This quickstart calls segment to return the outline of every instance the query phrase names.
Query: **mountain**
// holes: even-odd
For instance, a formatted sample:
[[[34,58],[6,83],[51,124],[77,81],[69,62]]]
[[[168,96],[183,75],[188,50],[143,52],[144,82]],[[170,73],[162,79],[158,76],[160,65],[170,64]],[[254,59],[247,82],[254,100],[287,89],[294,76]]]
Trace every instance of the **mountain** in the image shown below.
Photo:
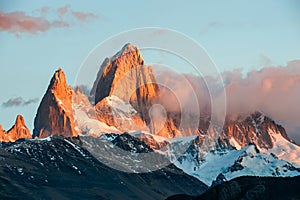
[[[128,173],[116,170],[107,166],[93,157],[90,153],[83,148],[81,143],[80,138],[65,138],[61,136],[52,136],[47,138],[36,140],[30,139],[24,140],[20,140],[14,143],[4,143],[0,144],[0,198],[3,199],[105,199],[164,199],[172,195],[179,193],[185,193],[191,195],[199,195],[207,190],[207,186],[200,181],[187,175],[172,164],[161,169],[146,173]],[[113,143],[126,150],[127,146],[122,146],[122,140],[116,138]],[[90,143],[98,139],[90,137]],[[138,144],[135,148],[139,148]]]
[[[0,127],[0,141],[13,143],[0,143],[0,183],[5,192],[0,194],[4,198],[20,198],[29,194],[38,199],[51,198],[75,198],[140,199],[161,199],[179,193],[193,195],[200,195],[210,186],[218,186],[238,177],[244,176],[283,177],[300,175],[300,147],[289,139],[284,128],[269,117],[260,112],[227,115],[223,128],[212,124],[209,109],[201,113],[200,121],[194,129],[187,126],[198,120],[191,114],[164,110],[160,104],[160,96],[163,92],[163,87],[157,84],[155,75],[151,66],[146,66],[138,48],[128,43],[119,52],[102,63],[93,86],[90,97],[86,96],[78,87],[74,89],[68,86],[64,72],[60,68],[55,72],[38,108],[34,122],[33,139],[19,139],[31,137],[22,116],[18,116],[15,125],[7,132]],[[182,114],[188,114],[184,128],[180,127]],[[36,195],[35,190],[43,191]]]
[[[108,96],[114,95],[125,101],[129,101],[133,104],[135,108],[139,108],[142,106],[147,106],[152,98],[156,96],[159,91],[159,88],[156,82],[152,67],[148,67],[144,65],[144,61],[141,55],[139,50],[134,46],[132,44],[128,43],[116,54],[112,57],[105,60],[102,65],[93,86],[92,92],[95,91],[95,105],[99,102],[104,98]]]
[[[229,116],[227,117],[223,131],[220,137],[220,143],[224,143],[224,146],[229,145],[237,149],[240,149],[250,144],[255,144],[261,152],[268,153],[272,153],[281,159],[296,163],[300,166],[300,147],[292,142],[289,138],[284,128],[273,120],[260,112],[256,112],[246,115],[240,115],[234,119]]]
[[[280,134],[285,140],[292,141],[288,137],[284,128],[280,125],[276,124],[276,122],[260,112],[255,112],[247,115],[239,115],[234,117],[232,116],[227,116],[224,130],[221,137],[224,141],[228,142],[232,145],[237,148],[244,147],[250,143],[254,143],[260,148],[269,149],[274,146],[274,142],[271,137],[275,134]]]
[[[197,156],[196,158],[191,155],[190,152],[186,152],[186,155],[178,159],[175,163],[176,166],[184,171],[189,174],[197,178],[202,181],[208,185],[213,185],[214,180],[221,174],[223,175],[226,180],[230,180],[234,178],[247,175],[247,176],[278,177],[300,176],[300,169],[296,167],[291,163],[287,161],[281,160],[274,154],[269,154],[261,153],[256,146],[253,144],[243,148],[239,150],[229,150],[217,151],[217,150],[208,152],[208,153],[201,157],[201,161],[197,161]]]
[[[95,99],[96,110],[99,110],[99,120],[104,122],[119,129],[127,129],[136,128],[133,130],[145,129],[147,124],[151,133],[168,137],[174,137],[178,131],[174,125],[171,118],[168,118],[162,126],[159,120],[151,119],[151,118],[148,112],[152,105],[155,104],[156,99],[159,95],[160,90],[151,66],[145,66],[144,61],[137,47],[129,43],[128,42],[120,51],[110,58],[106,58],[102,64],[98,73],[91,92],[91,96]],[[133,113],[132,121],[134,122],[127,127],[128,124],[120,124],[113,120],[114,113],[112,113],[112,108],[109,102],[111,102],[111,98],[116,99],[115,96],[126,103],[123,104],[130,104],[137,113]]]
[[[268,199],[276,200],[280,200],[284,199],[289,200],[293,200],[300,199],[300,194],[299,190],[300,182],[300,176],[295,177],[277,178],[271,177],[240,177],[213,187],[203,194],[199,196],[179,195],[175,195],[171,197],[167,198],[167,200],[234,200],[252,200],[256,199],[263,200],[270,200]]]
[[[272,120],[260,112],[233,116],[227,116],[222,131],[217,131],[217,128],[211,128],[206,132],[202,132],[192,143],[185,153],[174,162],[176,166],[192,176],[193,176],[210,186],[220,173],[228,180],[241,176],[283,176],[300,176],[300,147],[292,142],[288,137],[283,127]]]
[[[278,176],[294,176],[299,174],[298,169],[300,165],[300,147],[293,143],[288,137],[283,127],[262,113],[260,112],[233,114],[226,116],[224,127],[215,127],[214,124],[210,124],[210,112],[201,113],[201,119],[197,130],[181,130],[180,134],[176,133],[179,126],[181,113],[167,113],[166,120],[157,120],[154,126],[151,126],[151,119],[142,118],[148,115],[147,111],[156,101],[160,94],[160,88],[155,89],[154,92],[148,92],[151,98],[146,101],[147,95],[140,95],[139,90],[135,90],[136,85],[142,84],[143,91],[152,90],[152,85],[146,84],[147,80],[155,83],[156,78],[152,70],[145,70],[144,61],[138,49],[131,44],[126,44],[119,52],[112,57],[107,59],[103,62],[99,71],[91,93],[95,98],[95,114],[93,118],[94,123],[98,119],[98,127],[104,127],[103,129],[99,128],[92,124],[85,126],[86,132],[98,130],[98,132],[127,132],[140,132],[134,136],[149,145],[154,150],[164,153],[161,149],[167,149],[171,152],[174,153],[180,144],[174,146],[174,141],[166,139],[177,137],[180,135],[184,137],[189,136],[191,132],[198,133],[191,145],[183,155],[179,157],[178,161],[173,161],[177,166],[187,173],[210,185],[219,174],[223,174],[229,180],[238,176],[247,175]],[[144,112],[132,102],[132,95],[141,101],[146,103],[141,105],[146,108]],[[250,163],[260,163],[261,170]],[[154,131],[156,127],[163,127],[161,132]],[[143,82],[139,82],[139,75],[145,77]],[[231,171],[237,166],[241,168],[240,170]],[[219,165],[218,162],[222,163],[226,162],[226,168],[223,164]],[[86,117],[79,117],[79,121],[84,118]],[[81,107],[75,104],[73,107]],[[254,147],[259,151],[254,151]],[[163,136],[163,139],[157,136]],[[212,166],[207,169],[206,166]],[[105,126],[101,125],[104,122]],[[149,79],[146,77],[153,77]]]
[[[25,124],[25,123],[24,119],[22,115],[18,115],[16,119],[15,123],[12,127],[12,128],[7,131],[3,130],[1,124],[0,127],[0,142],[14,142],[19,139],[26,138],[30,138],[32,137],[29,130]]]
[[[47,90],[38,108],[37,113],[35,117],[34,124],[33,137],[44,138],[50,135],[58,134],[62,134],[67,137],[71,137],[79,135],[75,129],[75,122],[73,113],[72,104],[73,89],[67,85],[66,77],[62,69],[58,69],[53,76],[51,80]]]

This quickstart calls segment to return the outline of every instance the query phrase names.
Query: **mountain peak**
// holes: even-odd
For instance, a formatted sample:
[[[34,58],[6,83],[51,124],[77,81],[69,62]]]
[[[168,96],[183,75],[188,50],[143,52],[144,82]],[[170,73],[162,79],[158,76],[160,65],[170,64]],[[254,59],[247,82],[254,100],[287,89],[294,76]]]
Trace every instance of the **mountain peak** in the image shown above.
[[[274,146],[273,136],[279,134],[288,141],[291,141],[288,137],[284,128],[273,120],[261,112],[255,111],[256,112],[242,114],[230,115],[226,117],[224,129],[222,133],[221,138],[228,140],[231,145],[239,148],[253,143],[260,148],[268,149]]]
[[[142,121],[149,125],[151,121],[148,111],[158,96],[160,91],[153,70],[151,66],[146,66],[138,48],[130,43],[126,43],[119,52],[110,58],[105,59],[100,68],[95,82],[90,95],[95,97],[96,109],[101,111],[99,120],[106,122],[107,121],[103,115],[103,113],[109,113],[110,111],[109,106],[104,102],[106,97],[116,96],[117,97],[126,103],[130,103],[133,108],[137,111]],[[154,125],[149,128],[154,130]],[[170,131],[174,129],[169,127]]]
[[[25,126],[24,117],[21,115],[17,115],[16,122],[15,121],[16,126],[22,127],[20,126]]]
[[[77,136],[77,133],[75,129],[73,113],[72,106],[72,101],[73,91],[71,87],[67,85],[66,78],[65,74],[61,68],[56,70],[51,80],[47,90],[38,109],[38,111],[35,118],[34,125],[33,137],[41,137],[39,138],[47,137],[54,134],[62,134],[68,137]]]
[[[66,87],[67,87],[66,77],[64,71],[60,68],[57,70],[56,70],[51,80],[48,88],[48,89],[50,93],[50,90],[55,91],[59,93],[63,93],[64,92]]]
[[[126,43],[123,47],[121,51],[123,52],[130,51],[134,51],[138,50],[138,48],[132,44],[130,43]]]
[[[154,84],[157,86],[153,71],[151,67],[144,66],[144,61],[137,47],[127,42],[123,47],[118,53],[109,59],[105,59],[101,66],[92,90],[96,94],[90,94],[95,97],[95,105],[99,102],[104,98],[113,94],[124,100],[128,101],[132,95],[137,90],[139,86],[144,87],[148,84]],[[158,91],[158,87],[155,86],[155,91]]]
[[[16,119],[15,123],[12,127],[12,128],[7,131],[3,130],[1,124],[0,127],[0,141],[9,142],[13,142],[19,139],[24,138],[31,138],[31,135],[29,129],[26,127],[24,119],[22,115],[18,115]]]
[[[136,64],[132,67],[137,67],[141,65],[144,65],[144,61],[141,55],[140,51],[137,47],[130,43],[126,43],[119,52],[114,55],[111,59],[113,61],[118,59],[118,60],[123,61],[119,64],[123,64],[121,63],[124,62],[127,64],[129,64],[131,63],[127,63],[126,59],[127,60],[133,62],[133,64]],[[120,67],[126,67],[126,65],[120,65]],[[121,56],[121,60],[120,59]]]

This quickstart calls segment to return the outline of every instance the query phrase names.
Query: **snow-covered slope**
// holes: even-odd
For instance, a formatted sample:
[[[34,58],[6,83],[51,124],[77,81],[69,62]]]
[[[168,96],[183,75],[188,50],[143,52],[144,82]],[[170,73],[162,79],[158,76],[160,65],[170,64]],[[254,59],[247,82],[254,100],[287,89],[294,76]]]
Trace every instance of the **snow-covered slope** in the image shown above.
[[[72,105],[74,114],[74,118],[77,123],[76,129],[80,135],[91,136],[96,136],[96,137],[101,135],[104,133],[120,133],[120,132],[116,127],[107,125],[107,124],[98,120],[94,106],[92,106],[88,99],[86,95],[85,95],[77,88],[73,97]]]
[[[300,166],[300,148],[298,145],[291,143],[293,142],[288,141],[284,138],[283,138],[281,134],[272,133],[272,140],[275,145],[270,149],[261,149],[260,151],[267,153],[267,152],[275,154],[280,159],[295,163],[299,168]],[[269,130],[270,132],[273,130]]]
[[[296,164],[297,167],[300,167],[300,147],[283,137],[281,133],[269,127],[267,131],[269,134],[271,139],[271,143],[273,144],[271,148],[263,148],[258,146],[259,151],[266,154],[270,154],[271,153],[275,155],[280,159]],[[232,136],[229,141],[231,146],[239,150],[241,147],[239,143]]]
[[[250,145],[239,150],[230,150],[222,152],[212,151],[206,154],[200,162],[196,162],[196,158],[188,153],[181,158],[175,161],[175,165],[180,168],[185,172],[197,178],[202,181],[207,185],[211,185],[212,183],[221,172],[226,178],[228,180],[232,179],[236,177],[249,175],[256,176],[296,176],[300,175],[300,170],[296,168],[289,162],[278,159],[275,155],[271,154],[264,154],[259,152],[255,145]]]

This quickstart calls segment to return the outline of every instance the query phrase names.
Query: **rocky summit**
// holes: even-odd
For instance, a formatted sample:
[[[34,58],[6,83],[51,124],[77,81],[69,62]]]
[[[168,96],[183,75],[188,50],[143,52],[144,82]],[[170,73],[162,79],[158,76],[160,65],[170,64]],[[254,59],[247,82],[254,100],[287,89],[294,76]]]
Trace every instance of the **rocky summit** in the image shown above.
[[[117,96],[117,97],[126,103],[128,103],[137,111],[138,115],[134,114],[131,118],[133,123],[128,126],[130,127],[138,127],[133,130],[144,129],[147,124],[151,133],[167,137],[175,137],[177,132],[178,132],[171,118],[167,118],[161,126],[160,120],[151,119],[149,112],[151,107],[155,102],[158,97],[160,91],[153,70],[151,66],[146,66],[140,52],[137,47],[129,43],[128,42],[120,51],[110,58],[106,58],[102,64],[98,73],[91,92],[91,96],[94,97],[96,108],[99,112],[99,120],[114,126],[122,130],[125,127],[129,127],[123,123],[121,128],[118,124],[114,123],[112,117],[112,109],[108,101],[107,97]]]
[[[53,76],[51,80],[47,90],[40,104],[35,118],[34,123],[33,137],[44,138],[50,136],[48,135],[62,134],[67,137],[71,137],[79,135],[75,129],[75,123],[73,113],[72,105],[72,101],[73,89],[67,85],[66,77],[62,69],[58,69]]]
[[[12,128],[7,131],[3,130],[1,124],[0,127],[0,141],[3,142],[14,142],[19,139],[26,138],[31,138],[31,135],[29,130],[25,124],[25,123],[24,119],[22,115],[18,115],[16,119],[15,123],[12,127]]]

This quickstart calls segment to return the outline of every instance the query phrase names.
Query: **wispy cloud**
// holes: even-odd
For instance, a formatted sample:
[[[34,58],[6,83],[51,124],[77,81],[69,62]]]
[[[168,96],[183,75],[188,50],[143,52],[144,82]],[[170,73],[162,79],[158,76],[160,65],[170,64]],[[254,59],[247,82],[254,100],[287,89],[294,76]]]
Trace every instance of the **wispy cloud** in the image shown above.
[[[25,100],[21,97],[15,97],[17,98],[12,98],[3,103],[2,102],[2,106],[7,108],[10,107],[14,107],[25,106],[29,105],[33,103],[35,103],[39,100],[37,98],[26,100]]]
[[[4,31],[16,34],[17,35],[21,33],[29,33],[34,34],[40,32],[44,32],[52,28],[60,28],[72,26],[75,18],[75,23],[79,21],[82,22],[86,21],[88,19],[96,19],[98,15],[88,12],[72,11],[70,5],[66,5],[66,6],[58,8],[55,12],[48,7],[43,7],[37,10],[33,11],[41,16],[32,16],[24,12],[20,11],[6,13],[0,10],[0,31]],[[53,17],[50,19],[46,18],[49,14],[54,15],[54,20]]]
[[[93,18],[97,18],[97,16],[92,13],[86,13],[74,11],[72,13],[75,18],[77,18],[77,20],[84,21],[90,18],[92,19]]]
[[[58,8],[57,10],[60,15],[64,15],[69,11],[70,7],[69,3],[68,5],[67,5],[63,7]]]
[[[50,8],[46,6],[45,6],[43,7],[42,7],[33,11],[33,13],[37,13],[36,14],[38,13],[42,15],[43,15],[47,14],[50,10]]]
[[[24,12],[17,12],[5,13],[1,11],[0,12],[0,30],[5,31],[16,33],[25,32],[34,33],[39,32],[43,32],[47,30],[51,27],[51,22],[50,22],[46,19],[43,17],[34,17],[26,15]]]

